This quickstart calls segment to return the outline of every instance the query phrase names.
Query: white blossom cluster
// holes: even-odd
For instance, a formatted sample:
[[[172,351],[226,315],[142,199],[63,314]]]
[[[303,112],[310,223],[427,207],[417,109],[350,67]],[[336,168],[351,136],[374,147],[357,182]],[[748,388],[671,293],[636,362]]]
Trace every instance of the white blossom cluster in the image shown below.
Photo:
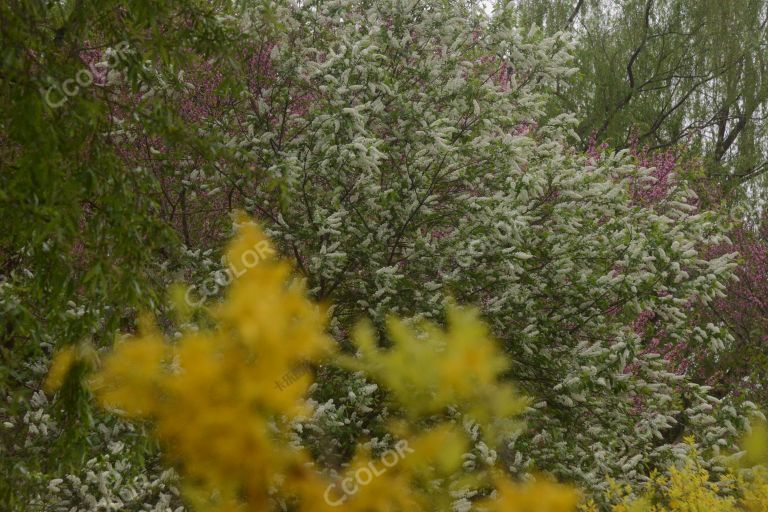
[[[16,370],[15,378],[23,379],[30,392],[26,395],[7,393],[0,404],[0,455],[14,461],[11,476],[20,496],[24,496],[24,510],[46,512],[78,512],[132,510],[160,512],[183,512],[184,508],[177,487],[177,477],[173,471],[162,467],[157,451],[144,436],[143,430],[114,416],[88,408],[83,395],[47,394],[39,388],[49,368],[54,343],[49,340],[40,343],[41,353]],[[103,326],[97,321],[91,325],[88,319],[98,318],[104,312],[70,302],[62,313],[62,326],[68,319],[94,331]],[[18,302],[13,302],[13,289],[6,287],[3,304],[7,311]],[[80,465],[58,458],[63,452],[82,459]]]
[[[110,445],[109,452],[85,462],[79,474],[66,474],[48,481],[46,494],[37,496],[30,504],[30,510],[61,512],[90,512],[95,510],[112,511],[140,510],[150,512],[181,512],[185,510],[181,502],[176,484],[176,474],[171,470],[164,470],[157,474],[133,467],[129,461],[121,456],[122,445],[118,442]]]

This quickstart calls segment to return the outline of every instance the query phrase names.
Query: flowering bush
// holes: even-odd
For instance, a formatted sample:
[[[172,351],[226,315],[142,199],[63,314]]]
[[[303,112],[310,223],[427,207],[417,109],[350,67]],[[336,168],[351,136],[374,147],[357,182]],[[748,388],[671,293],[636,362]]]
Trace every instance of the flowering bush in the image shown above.
[[[763,511],[768,503],[768,471],[765,466],[756,466],[743,470],[734,471],[719,479],[712,479],[712,475],[703,465],[693,437],[685,439],[690,448],[686,460],[679,466],[671,467],[663,474],[656,472],[651,474],[645,490],[640,496],[635,496],[630,488],[624,488],[611,481],[607,493],[614,503],[609,509],[613,512],[690,512],[703,510],[715,512],[732,512],[743,511],[754,512]],[[766,446],[763,427],[759,427],[762,432],[760,446],[755,446],[754,440],[747,443],[752,456],[760,456],[763,460]],[[596,509],[593,503],[580,507],[586,512]]]

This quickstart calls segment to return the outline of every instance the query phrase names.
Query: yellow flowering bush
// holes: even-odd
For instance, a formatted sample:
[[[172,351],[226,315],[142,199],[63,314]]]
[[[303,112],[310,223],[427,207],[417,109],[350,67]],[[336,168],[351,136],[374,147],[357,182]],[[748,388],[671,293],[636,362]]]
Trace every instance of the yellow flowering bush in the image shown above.
[[[768,470],[762,465],[740,469],[736,467],[722,478],[714,479],[708,470],[703,466],[693,438],[687,438],[686,441],[690,448],[686,461],[682,466],[669,468],[663,475],[656,472],[651,475],[645,491],[641,496],[632,496],[631,489],[622,488],[613,482],[609,482],[608,496],[614,503],[611,508],[612,512],[761,512],[768,510]],[[764,427],[758,426],[744,442],[745,451],[742,463],[759,460],[764,463],[766,450]],[[597,512],[597,508],[592,505],[582,507],[585,512]]]
[[[429,321],[410,326],[404,321],[392,318],[387,324],[389,336],[394,345],[389,351],[377,350],[372,328],[366,324],[359,325],[354,337],[362,356],[360,360],[346,359],[347,364],[355,368],[360,368],[391,392],[412,418],[437,413],[452,405],[456,406],[490,432],[492,421],[517,416],[526,405],[526,401],[515,393],[511,385],[500,382],[499,377],[508,368],[509,362],[497,348],[487,329],[473,310],[450,307],[447,313],[448,330],[444,331]]]
[[[542,480],[528,484],[516,484],[496,469],[469,476],[461,471],[462,456],[468,447],[467,433],[448,419],[447,410],[459,411],[493,436],[493,422],[519,414],[525,404],[499,376],[508,366],[474,310],[450,307],[447,331],[431,323],[412,323],[391,319],[388,330],[394,345],[390,350],[378,350],[371,328],[361,324],[353,336],[361,357],[340,356],[325,331],[326,311],[306,298],[302,282],[291,279],[291,267],[275,257],[275,250],[258,227],[241,219],[239,233],[227,252],[232,269],[245,262],[222,303],[210,309],[214,327],[184,332],[178,339],[168,341],[150,319],[142,318],[138,334],[118,342],[89,383],[100,403],[130,419],[146,421],[161,444],[168,461],[181,475],[184,498],[195,511],[277,510],[280,504],[294,510],[404,511],[449,510],[455,492],[468,487],[485,490],[484,510],[563,512],[574,510],[580,497],[575,490]],[[361,369],[386,388],[403,412],[402,420],[389,425],[398,442],[378,458],[360,448],[348,466],[347,479],[333,478],[316,466],[307,452],[290,441],[287,424],[306,410],[304,399],[311,381],[311,371],[296,372],[296,368],[328,361]],[[59,354],[49,378],[51,389],[61,382],[78,356],[70,349]],[[277,389],[275,383],[288,373],[297,377],[290,385]]]
[[[323,489],[314,472],[307,470],[308,459],[305,453],[290,446],[284,439],[287,433],[276,427],[273,419],[298,414],[310,379],[304,374],[292,385],[278,392],[273,385],[279,378],[307,360],[315,360],[330,353],[332,342],[323,332],[325,315],[322,309],[306,300],[301,284],[286,285],[291,271],[288,264],[277,260],[264,235],[254,225],[245,225],[229,250],[228,259],[236,265],[261,256],[261,262],[245,267],[230,289],[227,302],[211,310],[216,326],[208,330],[186,332],[179,340],[169,343],[149,320],[143,321],[138,336],[118,344],[91,384],[103,406],[120,410],[129,417],[149,420],[169,459],[183,476],[188,501],[200,510],[238,510],[247,504],[250,510],[265,510],[269,508],[271,490],[278,475],[292,475],[285,487],[309,498]]]
[[[528,483],[514,482],[497,467],[471,472],[462,471],[462,458],[470,446],[469,435],[455,420],[457,413],[479,427],[482,437],[493,441],[527,404],[501,376],[509,367],[475,310],[453,306],[447,309],[446,330],[431,322],[390,319],[386,326],[391,348],[381,349],[372,327],[362,322],[353,333],[356,356],[338,354],[326,331],[326,310],[308,299],[302,282],[293,278],[289,264],[276,258],[274,247],[256,225],[241,217],[238,234],[226,254],[235,277],[224,301],[210,308],[211,328],[186,330],[178,339],[168,340],[150,317],[141,317],[137,335],[120,340],[88,383],[102,405],[130,419],[148,422],[167,459],[181,476],[184,498],[194,511],[339,510],[366,512],[450,510],[457,494],[473,489],[479,510],[506,512],[569,512],[578,507],[582,497],[577,490],[540,478]],[[401,414],[387,426],[397,442],[377,458],[370,450],[358,449],[342,477],[335,477],[316,465],[308,452],[291,441],[290,421],[308,412],[305,400],[313,376],[308,367],[329,362],[361,372],[384,388]],[[686,464],[651,475],[643,495],[634,495],[631,488],[610,482],[607,494],[613,512],[754,512],[768,510],[768,473],[764,467],[768,433],[760,424],[744,442],[746,470],[735,470],[716,481],[704,467],[691,437]],[[44,386],[51,391],[63,386],[74,368],[86,369],[98,364],[93,350],[82,344],[62,350],[53,362]],[[599,511],[592,501],[580,505],[585,512]],[[291,384],[276,387],[288,374]]]

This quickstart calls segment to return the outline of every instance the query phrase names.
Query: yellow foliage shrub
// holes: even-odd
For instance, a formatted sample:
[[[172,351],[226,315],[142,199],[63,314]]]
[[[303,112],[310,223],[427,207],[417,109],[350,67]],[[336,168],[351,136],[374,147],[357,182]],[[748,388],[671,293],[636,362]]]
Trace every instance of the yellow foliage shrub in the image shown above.
[[[347,510],[363,512],[435,511],[450,510],[456,492],[469,488],[493,491],[477,503],[479,510],[506,512],[569,512],[575,510],[581,498],[577,490],[541,479],[525,484],[513,482],[498,469],[462,476],[461,461],[470,444],[466,432],[444,417],[450,407],[476,422],[485,437],[494,440],[527,403],[499,378],[508,364],[474,310],[450,306],[445,330],[429,322],[414,323],[391,318],[387,326],[392,348],[380,350],[370,326],[362,323],[352,335],[359,350],[358,358],[336,354],[334,342],[325,333],[326,311],[309,300],[300,281],[292,280],[290,265],[276,258],[274,248],[257,226],[241,218],[239,233],[228,250],[229,267],[237,272],[225,301],[211,309],[214,328],[185,332],[179,339],[169,342],[150,319],[142,317],[138,335],[118,342],[89,383],[101,405],[131,419],[148,422],[168,461],[181,475],[184,498],[195,511],[278,511],[280,502],[296,510]],[[405,420],[389,425],[397,443],[377,459],[359,449],[343,478],[335,480],[316,467],[307,452],[289,442],[289,421],[306,412],[304,399],[311,383],[311,372],[296,370],[328,361],[361,371],[385,388],[403,411]],[[761,465],[714,481],[701,463],[691,439],[688,462],[665,473],[652,475],[642,496],[612,483],[607,494],[614,512],[755,512],[768,510],[768,473]],[[44,384],[49,391],[61,387],[73,365],[84,359],[92,367],[94,354],[81,346],[60,351]],[[748,462],[764,462],[768,434],[759,428],[745,443]],[[582,511],[598,512],[595,503],[581,504]],[[292,376],[290,386],[275,387],[287,374]],[[429,423],[428,430],[414,427]]]
[[[768,473],[763,465],[741,470],[737,468],[722,478],[714,480],[702,464],[693,437],[685,439],[691,449],[683,466],[669,468],[665,475],[653,473],[642,496],[632,496],[630,489],[624,489],[611,481],[607,496],[614,504],[611,512],[768,512]],[[754,434],[746,440],[747,458],[765,450]],[[596,508],[587,506],[583,510],[596,512]],[[761,429],[757,428],[755,433],[759,435]]]
[[[326,311],[309,300],[301,282],[291,279],[291,266],[275,257],[275,250],[257,226],[242,219],[239,232],[228,251],[229,266],[237,272],[225,301],[211,309],[214,328],[185,332],[179,339],[169,342],[150,319],[142,317],[138,335],[119,341],[89,383],[102,405],[130,419],[148,422],[168,461],[181,475],[184,498],[195,511],[277,511],[281,502],[296,510],[347,510],[363,512],[435,511],[450,510],[456,492],[466,488],[491,490],[477,504],[479,510],[506,512],[569,512],[576,509],[581,498],[577,490],[542,479],[523,484],[512,481],[498,469],[462,475],[461,461],[470,444],[466,432],[447,419],[445,412],[450,407],[476,422],[486,439],[495,439],[527,403],[499,378],[509,365],[473,309],[449,307],[446,330],[432,323],[389,319],[387,330],[393,347],[380,350],[372,328],[363,322],[353,334],[359,357],[341,356],[325,332]],[[404,413],[404,420],[388,425],[397,442],[377,458],[359,449],[342,479],[334,479],[315,466],[307,452],[289,442],[289,420],[307,412],[304,399],[311,383],[311,372],[296,370],[329,361],[362,372],[385,388]],[[642,496],[611,482],[607,494],[613,512],[755,512],[768,510],[768,473],[762,465],[735,471],[716,482],[702,464],[691,438],[687,463],[651,477]],[[59,388],[76,362],[94,366],[95,355],[85,347],[70,347],[57,354],[44,386],[50,391]],[[742,460],[752,465],[765,462],[768,451],[768,431],[759,426],[745,442],[746,455]],[[585,512],[599,511],[592,501],[578,507]],[[287,374],[292,376],[290,385],[275,387]]]
[[[564,512],[574,510],[580,496],[575,490],[542,480],[528,484],[514,483],[496,469],[462,478],[461,459],[470,444],[466,432],[441,415],[449,405],[479,424],[484,434],[493,437],[497,423],[520,412],[526,403],[498,378],[508,366],[475,311],[450,307],[447,331],[431,323],[412,324],[392,319],[388,328],[394,347],[379,351],[370,328],[361,325],[354,336],[361,358],[343,357],[335,353],[335,344],[325,333],[326,312],[308,299],[301,283],[291,279],[291,267],[274,256],[275,251],[263,233],[252,223],[240,222],[239,233],[229,248],[228,258],[236,276],[223,303],[211,309],[215,327],[198,331],[191,330],[169,342],[151,320],[142,318],[138,335],[119,341],[89,383],[101,405],[136,421],[145,421],[162,446],[166,459],[181,475],[183,495],[192,509],[200,511],[277,511],[279,502],[287,503],[291,510],[348,510],[364,512],[450,510],[453,491],[468,487],[487,490],[483,508],[509,512]],[[326,361],[361,369],[390,392],[408,420],[389,425],[397,443],[378,458],[359,450],[349,465],[346,478],[335,480],[316,467],[307,452],[289,442],[289,421],[305,411],[304,399],[311,381],[311,372],[296,372],[297,368]],[[47,383],[51,390],[60,385],[78,354],[70,349],[59,354]],[[277,390],[274,384],[285,375],[297,376],[291,384]],[[430,423],[429,429],[417,429],[415,425]]]

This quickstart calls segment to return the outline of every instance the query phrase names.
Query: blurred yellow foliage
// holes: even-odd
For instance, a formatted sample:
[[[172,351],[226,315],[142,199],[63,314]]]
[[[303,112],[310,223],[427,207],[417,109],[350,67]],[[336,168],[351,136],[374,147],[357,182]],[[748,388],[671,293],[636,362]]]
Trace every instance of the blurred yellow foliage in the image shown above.
[[[50,367],[43,385],[44,389],[49,392],[54,391],[62,387],[64,381],[75,361],[76,357],[76,347],[69,345],[57,353]]]
[[[582,497],[576,490],[541,478],[526,485],[514,482],[497,470],[460,478],[462,457],[470,445],[466,433],[446,418],[449,407],[478,423],[487,439],[495,440],[502,430],[495,427],[519,414],[527,404],[502,377],[509,365],[475,310],[452,306],[447,310],[447,330],[429,322],[409,322],[392,318],[386,327],[393,347],[380,350],[371,327],[363,322],[352,335],[359,350],[358,357],[338,355],[332,340],[325,334],[326,310],[307,299],[302,283],[291,278],[291,266],[275,257],[275,249],[257,226],[240,216],[238,233],[227,253],[235,278],[224,301],[210,310],[216,326],[207,330],[187,332],[170,343],[150,318],[141,317],[138,335],[119,341],[89,383],[102,405],[132,419],[149,420],[169,462],[180,472],[186,501],[197,511],[277,511],[279,499],[291,503],[296,510],[348,510],[360,512],[438,511],[450,509],[454,493],[464,487],[495,489],[492,495],[479,503],[483,510],[505,512],[574,512]],[[378,458],[359,449],[343,477],[335,480],[316,469],[308,453],[290,443],[284,425],[305,411],[305,400],[312,372],[296,370],[329,360],[362,371],[385,387],[409,420],[389,425],[400,441]],[[755,512],[768,510],[768,472],[761,466],[735,472],[716,482],[701,464],[692,439],[687,463],[652,476],[641,497],[611,482],[608,493],[613,512]],[[71,346],[57,353],[44,384],[47,391],[58,390],[78,361],[95,364],[94,352],[84,346]],[[763,464],[768,458],[768,430],[760,423],[745,441],[742,463]],[[580,510],[597,512],[597,505],[588,501]],[[288,385],[276,386],[287,375],[292,376]],[[416,428],[429,418],[430,429]]]
[[[76,345],[69,345],[59,351],[56,355],[50,367],[47,375],[43,383],[43,389],[47,392],[52,392],[57,390],[63,386],[69,374],[78,364],[88,368],[95,366],[98,358],[96,352],[90,344],[85,343],[81,343]]]
[[[282,390],[276,389],[275,382],[308,360],[317,360],[331,352],[332,342],[324,333],[325,315],[323,310],[306,299],[304,289],[298,284],[286,285],[291,271],[289,265],[272,257],[273,251],[261,251],[259,262],[248,252],[270,243],[256,225],[244,223],[228,253],[228,260],[239,262],[248,257],[253,261],[232,284],[226,301],[213,309],[212,315],[217,321],[213,330],[187,332],[177,341],[168,343],[156,327],[147,321],[143,322],[138,336],[118,343],[91,382],[96,395],[105,407],[120,410],[129,417],[150,419],[168,458],[183,476],[188,498],[200,510],[237,510],[245,504],[249,510],[266,510],[271,506],[270,491],[278,475],[293,474],[292,490],[306,495],[319,495],[323,483],[307,466],[309,459],[305,453],[290,446],[273,422],[273,418],[290,417],[302,411],[301,404],[310,382],[305,374]]]
[[[342,362],[353,368],[362,370],[392,393],[412,418],[442,412],[449,406],[455,406],[483,427],[489,437],[495,437],[494,420],[511,418],[520,414],[528,402],[517,394],[510,384],[500,381],[501,374],[509,367],[508,359],[501,353],[474,309],[453,307],[448,307],[447,316],[448,330],[443,330],[433,323],[422,322],[410,327],[405,321],[391,318],[388,323],[388,334],[394,346],[387,350],[378,350],[371,326],[364,323],[359,325],[353,336],[362,357],[358,359],[346,358]]]
[[[574,510],[580,496],[573,489],[544,481],[519,485],[501,474],[485,472],[472,479],[460,479],[462,457],[470,445],[466,431],[447,420],[432,417],[452,406],[493,434],[493,421],[517,415],[526,404],[500,377],[508,366],[474,310],[450,307],[446,331],[431,323],[412,325],[392,318],[388,327],[394,346],[388,350],[378,350],[371,328],[363,325],[353,335],[362,355],[359,359],[336,355],[333,342],[325,333],[326,311],[306,298],[304,286],[292,278],[290,265],[277,259],[273,247],[257,226],[239,217],[239,232],[228,251],[229,266],[237,272],[224,301],[211,309],[216,326],[207,330],[184,332],[180,338],[168,342],[152,320],[142,317],[138,334],[119,341],[89,383],[102,405],[131,419],[148,421],[169,462],[180,472],[184,496],[195,511],[260,511],[281,509],[278,500],[288,503],[292,510],[347,510],[365,512],[449,510],[456,486],[469,485],[483,489],[497,488],[493,499],[484,500],[485,509],[512,512],[568,512]],[[333,479],[316,468],[306,451],[290,443],[286,425],[306,409],[303,404],[313,372],[295,370],[333,358],[338,363],[362,368],[389,390],[409,421],[390,425],[399,442],[377,458],[359,449],[342,479]],[[69,348],[56,357],[47,382],[51,391],[61,384],[77,355]],[[274,385],[287,374],[297,378],[283,388]],[[429,429],[415,427],[429,423]]]
[[[581,495],[575,490],[543,479],[527,484],[513,483],[503,477],[495,482],[500,498],[495,501],[484,502],[485,509],[491,512],[559,512],[574,511],[581,500]]]

